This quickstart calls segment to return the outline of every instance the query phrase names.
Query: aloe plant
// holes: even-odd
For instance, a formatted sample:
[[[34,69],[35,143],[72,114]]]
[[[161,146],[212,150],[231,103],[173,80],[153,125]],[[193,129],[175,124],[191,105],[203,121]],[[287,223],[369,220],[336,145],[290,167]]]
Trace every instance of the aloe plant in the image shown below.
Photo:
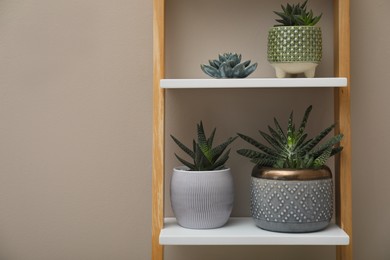
[[[277,19],[275,20],[281,24],[274,26],[313,26],[318,23],[322,16],[322,13],[318,16],[314,16],[313,12],[312,10],[308,11],[307,10],[307,1],[309,0],[304,1],[306,2],[295,4],[297,5],[293,4],[292,5],[288,4],[285,6],[281,5],[283,12],[279,12],[275,11],[273,12],[278,15],[281,19]]]
[[[215,127],[211,134],[207,139],[204,129],[202,121],[197,125],[197,141],[193,140],[193,149],[191,149],[186,146],[180,141],[172,135],[171,136],[174,141],[192,160],[192,162],[185,160],[180,157],[175,153],[176,158],[182,163],[186,166],[192,171],[209,171],[225,169],[225,164],[229,157],[230,149],[225,152],[226,148],[238,137],[231,137],[226,141],[219,145],[213,147],[213,143],[216,131]]]
[[[238,133],[238,136],[259,150],[241,149],[236,152],[241,155],[250,159],[252,163],[265,167],[302,169],[303,168],[318,168],[324,165],[330,157],[338,153],[344,148],[337,146],[343,137],[342,134],[335,135],[321,144],[320,143],[332,130],[335,126],[335,123],[326,128],[313,138],[307,139],[308,134],[304,132],[312,107],[308,106],[298,129],[293,122],[293,112],[291,112],[288,122],[287,132],[284,132],[276,118],[274,118],[275,127],[268,126],[269,134],[259,131],[260,135],[268,142],[268,146],[263,144],[248,136]]]
[[[244,78],[251,74],[257,67],[257,63],[250,65],[251,61],[249,60],[241,63],[242,58],[241,54],[233,53],[225,53],[219,55],[218,59],[213,60],[209,60],[209,65],[204,64],[200,65],[203,72],[210,76],[214,78]]]

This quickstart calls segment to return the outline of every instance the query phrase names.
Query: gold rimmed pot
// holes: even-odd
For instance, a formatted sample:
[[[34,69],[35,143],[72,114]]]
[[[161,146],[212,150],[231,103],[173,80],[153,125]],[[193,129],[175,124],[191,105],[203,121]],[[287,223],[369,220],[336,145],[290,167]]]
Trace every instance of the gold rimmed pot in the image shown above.
[[[324,229],[329,225],[333,215],[333,183],[331,170],[326,166],[316,169],[281,169],[261,167],[255,166],[252,171],[251,184],[251,214],[257,226],[263,229],[272,231],[293,233],[312,232]]]

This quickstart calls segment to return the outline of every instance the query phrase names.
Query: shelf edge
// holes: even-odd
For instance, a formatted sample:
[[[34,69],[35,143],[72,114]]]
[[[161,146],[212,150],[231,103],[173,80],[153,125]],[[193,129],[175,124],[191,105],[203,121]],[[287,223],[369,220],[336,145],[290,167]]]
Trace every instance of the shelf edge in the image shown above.
[[[320,87],[320,88],[327,87],[347,87],[347,78],[341,77],[329,77],[327,78],[281,78],[283,79],[275,78],[258,78],[236,79],[161,79],[160,84],[160,88],[172,89],[215,88],[286,88],[304,88],[309,87],[313,88]]]
[[[322,231],[310,233],[281,233],[266,231],[255,226],[252,219],[248,217],[242,218],[231,218],[226,226],[218,229],[198,230],[182,228],[176,222],[175,218],[165,218],[165,225],[160,234],[160,244],[165,245],[349,245],[349,236],[339,227],[335,224],[330,224],[329,227]]]

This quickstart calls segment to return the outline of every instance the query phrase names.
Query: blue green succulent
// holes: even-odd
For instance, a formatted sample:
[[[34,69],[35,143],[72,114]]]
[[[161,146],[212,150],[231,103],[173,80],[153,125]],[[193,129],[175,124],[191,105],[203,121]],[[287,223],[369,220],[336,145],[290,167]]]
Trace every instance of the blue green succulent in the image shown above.
[[[209,65],[204,64],[200,65],[203,72],[210,76],[214,78],[244,78],[251,74],[257,67],[257,63],[250,65],[251,61],[249,60],[241,63],[241,54],[233,53],[225,53],[219,55],[218,59],[213,60],[209,60]]]

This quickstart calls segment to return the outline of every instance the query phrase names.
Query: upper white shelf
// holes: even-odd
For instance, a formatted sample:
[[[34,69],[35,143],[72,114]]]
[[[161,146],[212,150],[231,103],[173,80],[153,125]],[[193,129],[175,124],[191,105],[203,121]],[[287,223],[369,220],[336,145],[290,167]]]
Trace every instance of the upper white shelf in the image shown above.
[[[256,78],[234,79],[162,79],[160,82],[160,87],[168,89],[180,89],[203,88],[275,88],[282,87],[280,88],[301,87],[347,87],[347,79],[340,77],[327,77],[325,78]]]
[[[322,231],[309,233],[280,233],[263,230],[255,226],[251,217],[243,217],[241,218],[231,218],[227,224],[223,228],[199,230],[183,228],[177,224],[175,218],[165,218],[165,222],[164,227],[161,231],[160,236],[160,244],[165,245],[349,245],[349,236],[339,227],[335,224],[332,224]]]

